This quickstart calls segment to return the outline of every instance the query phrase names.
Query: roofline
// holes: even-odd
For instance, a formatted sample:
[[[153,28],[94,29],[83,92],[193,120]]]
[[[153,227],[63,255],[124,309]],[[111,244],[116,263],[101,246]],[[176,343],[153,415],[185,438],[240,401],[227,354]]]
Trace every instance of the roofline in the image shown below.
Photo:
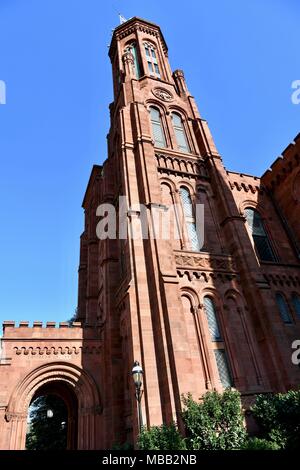
[[[103,167],[102,165],[93,165],[89,179],[87,186],[82,203],[82,205],[83,209],[85,207],[85,203],[88,195],[89,190],[94,180],[97,175],[101,174]]]
[[[242,172],[235,171],[229,170],[225,170],[228,172],[226,173],[236,174],[242,177],[243,176],[254,178],[259,180],[262,178],[260,177],[255,175]]]
[[[111,56],[112,48],[116,38],[116,34],[124,28],[126,28],[132,23],[140,22],[155,28],[159,31],[164,47],[167,52],[168,48],[166,42],[160,27],[159,25],[155,23],[136,16],[134,16],[125,22],[117,26],[113,31],[113,33],[109,49],[108,55]]]

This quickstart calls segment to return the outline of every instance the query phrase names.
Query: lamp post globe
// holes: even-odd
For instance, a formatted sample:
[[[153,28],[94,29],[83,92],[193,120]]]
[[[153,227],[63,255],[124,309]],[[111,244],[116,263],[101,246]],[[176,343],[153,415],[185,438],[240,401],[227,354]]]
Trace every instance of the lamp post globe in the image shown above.
[[[142,384],[143,370],[138,361],[135,361],[132,370],[132,375],[134,383],[136,388],[141,388]]]
[[[143,422],[141,404],[141,399],[143,394],[143,390],[141,389],[142,385],[143,377],[143,370],[141,366],[138,361],[135,361],[133,365],[132,372],[133,381],[135,386],[135,397],[137,401],[137,407],[138,421],[139,433],[141,433],[143,428]]]

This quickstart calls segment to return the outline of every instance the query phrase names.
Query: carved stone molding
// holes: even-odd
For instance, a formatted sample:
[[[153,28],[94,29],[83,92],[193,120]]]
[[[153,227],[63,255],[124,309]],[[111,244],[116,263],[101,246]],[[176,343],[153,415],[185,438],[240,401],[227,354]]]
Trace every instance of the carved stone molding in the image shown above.
[[[166,89],[161,87],[157,87],[152,90],[153,95],[157,98],[161,100],[166,102],[170,102],[174,100],[174,98],[171,92],[170,92]]]
[[[178,269],[177,272],[178,276],[181,278],[187,277],[188,281],[198,280],[207,283],[214,283],[217,281],[224,283],[231,281],[235,279],[239,280],[237,274],[231,273],[213,272],[197,271],[181,269]]]
[[[176,265],[181,267],[190,268],[198,268],[202,270],[208,271],[225,272],[229,272],[231,273],[236,271],[236,267],[233,259],[229,256],[220,257],[203,254],[204,255],[198,254],[186,253],[188,254],[180,253],[176,253],[175,256]]]
[[[100,354],[101,346],[91,346],[69,347],[68,346],[62,347],[50,347],[52,348],[44,347],[26,347],[14,347],[13,349],[16,355],[29,355],[38,357],[43,356],[64,356],[77,355],[81,352],[84,354]]]
[[[296,287],[300,285],[300,276],[291,275],[278,273],[269,273],[264,275],[265,278],[269,284],[273,284],[277,286],[283,286],[283,285]]]
[[[200,178],[204,180],[209,179],[204,163],[200,161],[195,159],[189,158],[184,158],[163,154],[156,154],[157,165],[159,172],[164,173],[184,176],[188,176],[194,178]]]
[[[230,184],[231,189],[235,189],[238,191],[250,192],[253,194],[257,193],[262,194],[264,193],[264,188],[258,185],[253,185],[243,182],[235,181],[231,181]]]

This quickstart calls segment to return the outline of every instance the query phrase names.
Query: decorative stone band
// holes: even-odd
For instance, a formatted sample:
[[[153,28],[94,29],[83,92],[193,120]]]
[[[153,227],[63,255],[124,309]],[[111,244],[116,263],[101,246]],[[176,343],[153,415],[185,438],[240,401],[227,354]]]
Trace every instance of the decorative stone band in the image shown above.
[[[231,273],[236,271],[236,267],[233,259],[229,256],[217,256],[202,254],[185,253],[181,252],[177,252],[175,255],[176,266],[192,269],[198,268],[205,271],[227,272]]]
[[[218,280],[223,283],[236,279],[239,281],[238,275],[234,273],[213,272],[201,271],[199,270],[195,271],[188,269],[177,269],[177,273],[180,279],[186,277],[190,281],[196,280],[200,280],[209,283],[213,283]]]
[[[230,181],[230,185],[231,189],[235,189],[238,191],[250,192],[254,194],[256,193],[263,194],[264,192],[264,187],[257,185],[253,185],[242,182],[242,183],[238,181]]]
[[[287,272],[287,268],[285,272],[286,273],[274,273],[266,274],[265,272],[264,276],[268,283],[271,284],[271,283],[277,286],[288,285],[286,286],[296,287],[300,286],[300,274],[299,272],[299,276],[292,274],[291,275],[289,267]]]
[[[161,153],[155,155],[157,162],[158,170],[162,173],[173,174],[176,176],[177,174],[190,176],[205,179],[209,179],[209,177],[205,167],[204,162],[200,161],[198,157],[192,158],[180,156],[181,157],[172,156],[165,154],[159,154]]]
[[[65,347],[14,347],[13,349],[16,355],[35,355],[39,356],[46,355],[70,355],[74,354],[77,355],[81,352],[84,354],[100,354],[101,348],[100,346],[92,346],[74,347],[70,347],[67,346]]]

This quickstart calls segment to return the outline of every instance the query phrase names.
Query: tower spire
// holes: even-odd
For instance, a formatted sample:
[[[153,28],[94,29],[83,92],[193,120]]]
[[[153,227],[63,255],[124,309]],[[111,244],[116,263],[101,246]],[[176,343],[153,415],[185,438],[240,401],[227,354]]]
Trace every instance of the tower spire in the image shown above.
[[[128,20],[120,13],[118,13],[120,24],[122,24],[126,22]]]

